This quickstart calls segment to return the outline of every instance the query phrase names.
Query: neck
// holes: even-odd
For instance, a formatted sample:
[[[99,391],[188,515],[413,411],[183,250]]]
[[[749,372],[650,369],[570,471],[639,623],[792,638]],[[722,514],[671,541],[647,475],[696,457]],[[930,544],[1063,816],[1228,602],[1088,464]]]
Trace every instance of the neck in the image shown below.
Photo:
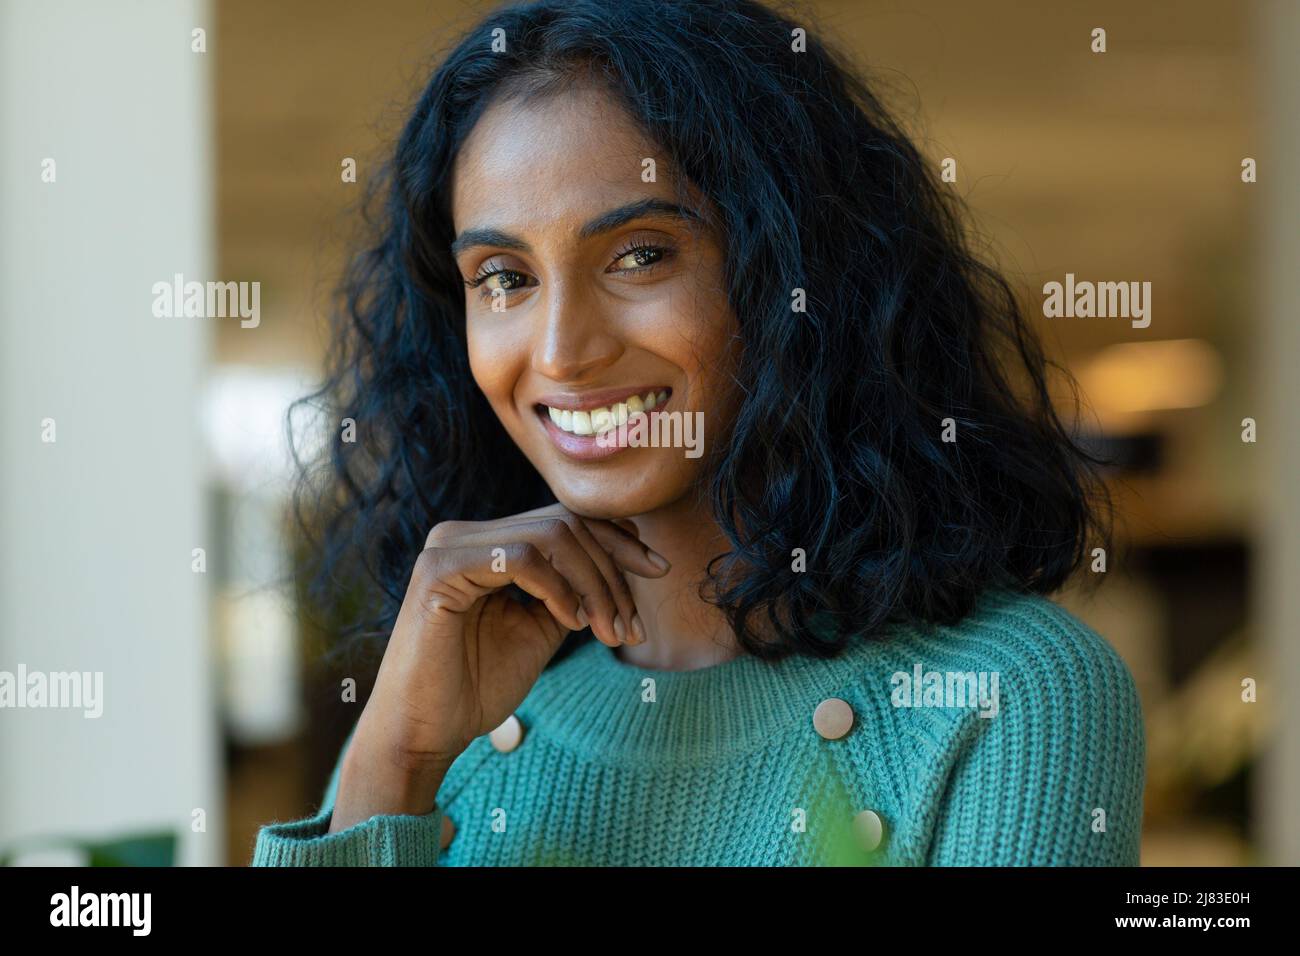
[[[700,597],[700,585],[707,580],[706,569],[710,559],[729,550],[728,541],[706,506],[691,494],[665,508],[633,518],[644,543],[666,557],[672,569],[659,580],[626,575],[648,638],[640,645],[620,647],[616,652],[620,660],[647,669],[677,671],[693,670],[723,663],[738,656],[738,647],[724,613]]]

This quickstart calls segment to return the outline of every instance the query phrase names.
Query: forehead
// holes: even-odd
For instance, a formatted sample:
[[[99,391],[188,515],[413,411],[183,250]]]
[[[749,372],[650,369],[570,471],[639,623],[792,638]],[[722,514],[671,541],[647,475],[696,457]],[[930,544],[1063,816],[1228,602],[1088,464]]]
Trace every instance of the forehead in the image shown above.
[[[647,197],[674,198],[664,158],[610,93],[593,88],[581,88],[530,100],[501,100],[489,106],[468,136],[457,159],[452,186],[452,217],[456,231],[478,226],[511,224],[524,231],[574,225],[616,206]],[[643,161],[649,157],[656,161],[656,182],[642,182]]]

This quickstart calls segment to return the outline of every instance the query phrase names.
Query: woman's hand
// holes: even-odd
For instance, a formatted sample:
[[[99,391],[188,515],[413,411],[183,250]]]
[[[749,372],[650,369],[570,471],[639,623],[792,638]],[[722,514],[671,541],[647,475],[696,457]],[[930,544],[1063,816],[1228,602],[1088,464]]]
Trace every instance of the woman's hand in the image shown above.
[[[595,636],[608,646],[641,642],[646,637],[623,572],[658,578],[668,571],[668,562],[640,542],[633,523],[582,518],[557,505],[494,521],[441,523],[431,531],[413,572],[371,694],[343,763],[330,830],[336,832],[378,813],[428,813],[447,767],[475,738],[496,728],[515,711],[567,634],[590,625]],[[504,590],[513,583],[538,601],[522,604]]]

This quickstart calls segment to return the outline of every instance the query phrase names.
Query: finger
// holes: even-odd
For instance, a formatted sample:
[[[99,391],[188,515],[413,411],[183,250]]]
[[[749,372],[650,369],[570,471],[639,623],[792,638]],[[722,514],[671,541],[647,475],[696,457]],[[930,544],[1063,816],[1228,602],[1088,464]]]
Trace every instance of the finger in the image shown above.
[[[569,631],[582,630],[589,626],[589,622],[582,608],[581,598],[566,579],[535,545],[520,551],[521,566],[517,568],[512,578],[513,582],[527,593],[541,601],[554,619]]]
[[[434,526],[427,535],[424,547],[427,549],[437,547],[448,547],[453,546],[453,542],[462,535],[466,527],[473,527],[470,523],[455,521],[444,521]]]
[[[543,506],[496,520],[501,523],[520,522],[531,523],[541,519],[553,517],[561,517],[572,512],[557,502],[549,505]]]
[[[616,635],[622,643],[638,644],[644,640],[644,628],[640,620],[633,596],[622,570],[617,565],[606,549],[600,543],[582,518],[573,515],[570,520],[570,526],[578,540],[587,551],[603,575],[617,605],[617,616],[613,622]]]
[[[636,538],[640,539],[640,533],[638,528],[634,522],[630,519],[624,518],[607,519],[615,524]]]
[[[524,513],[489,522],[443,522],[430,532],[426,547],[462,547],[480,544],[501,542],[503,536],[502,529],[508,528],[512,531],[542,525],[546,521],[560,519],[569,522],[578,517],[574,513],[549,505],[544,516],[536,517],[536,511]],[[661,577],[670,567],[669,562],[638,539],[635,525],[624,519],[619,519],[626,528],[607,520],[583,518],[587,525],[596,535],[597,539],[619,566],[641,577]]]
[[[584,519],[586,526],[619,566],[639,576],[657,578],[667,573],[670,568],[669,562],[617,522],[593,519]]]
[[[620,585],[626,591],[626,583],[612,566],[600,567],[598,557],[609,565],[609,555],[593,540],[585,546],[575,534],[573,526],[582,522],[566,510],[567,519],[557,514],[527,522],[510,519],[487,523],[446,523],[439,526],[441,546],[456,548],[481,547],[505,547],[511,541],[527,541],[538,547],[581,598],[594,635],[610,647],[619,646],[632,630],[631,619],[636,613],[633,606],[622,623],[619,614],[630,606],[630,590],[621,607],[614,590]],[[618,636],[621,627],[625,638]]]
[[[551,517],[532,525],[516,530],[541,549],[581,597],[594,635],[612,648],[624,642],[619,633],[618,619],[620,608],[606,570],[601,567],[594,552],[604,553],[593,540],[589,547],[583,543],[572,525],[560,517]]]
[[[581,609],[580,597],[569,582],[546,558],[543,552],[530,542],[521,541],[490,549],[479,547],[429,549],[424,552],[417,563],[417,573],[422,574],[425,606],[442,605],[454,612],[466,611],[476,600],[513,583],[542,602],[556,622],[571,631],[584,629],[589,624]]]

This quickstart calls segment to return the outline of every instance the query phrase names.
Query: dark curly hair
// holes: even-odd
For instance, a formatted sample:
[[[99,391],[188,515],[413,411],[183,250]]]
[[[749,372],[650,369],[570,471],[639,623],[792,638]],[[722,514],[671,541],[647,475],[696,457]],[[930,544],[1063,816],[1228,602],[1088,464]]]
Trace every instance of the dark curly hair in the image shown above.
[[[724,609],[743,650],[769,659],[794,652],[830,657],[853,635],[875,636],[891,620],[956,622],[988,587],[1050,593],[1078,569],[1094,536],[1106,540],[1105,493],[1091,458],[1059,418],[1049,398],[1048,364],[1006,280],[971,254],[960,204],[862,79],[809,31],[805,51],[794,50],[795,23],[750,0],[673,0],[648,6],[601,0],[548,0],[493,12],[455,45],[424,88],[377,187],[376,237],[349,269],[326,385],[304,401],[324,405],[331,420],[354,419],[357,441],[332,440],[321,473],[304,468],[297,515],[314,534],[313,593],[350,634],[387,637],[428,530],[442,519],[484,520],[550,504],[555,497],[497,420],[471,377],[466,350],[463,284],[452,256],[449,182],[459,147],[494,97],[543,95],[585,76],[601,79],[678,171],[713,203],[724,238],[726,291],[738,321],[740,406],[734,427],[710,460],[705,494],[731,548],[709,564],[709,599]],[[790,570],[795,547],[806,552],[806,572]],[[771,625],[780,639],[760,641],[756,620]],[[806,291],[806,312],[791,310],[795,289]],[[491,48],[495,28],[504,30],[505,51]],[[561,656],[591,634],[572,635]]]

